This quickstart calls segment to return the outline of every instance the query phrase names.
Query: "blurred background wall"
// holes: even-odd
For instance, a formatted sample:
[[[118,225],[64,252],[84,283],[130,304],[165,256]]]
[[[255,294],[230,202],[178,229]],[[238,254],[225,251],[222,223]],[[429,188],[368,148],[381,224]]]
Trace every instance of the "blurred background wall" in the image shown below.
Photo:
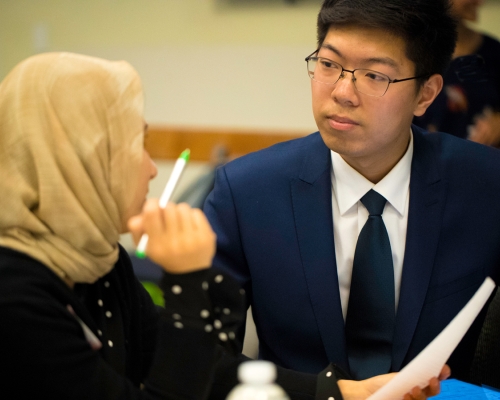
[[[0,75],[2,79],[16,63],[33,54],[45,51],[71,51],[112,59],[124,59],[132,63],[142,77],[146,95],[146,117],[150,124],[163,124],[179,126],[232,127],[303,130],[307,132],[315,129],[310,110],[309,83],[303,58],[315,49],[315,20],[320,1],[300,1],[295,5],[289,5],[283,0],[6,0],[0,0]]]
[[[309,83],[304,57],[314,50],[316,16],[321,0],[245,0],[0,0],[0,78],[4,77],[15,64],[33,54],[46,51],[72,51],[113,59],[126,59],[134,65],[142,77],[146,94],[146,119],[153,125],[221,127],[290,131],[307,133],[315,130],[310,103]],[[491,0],[481,7],[479,28],[500,37],[500,2]]]

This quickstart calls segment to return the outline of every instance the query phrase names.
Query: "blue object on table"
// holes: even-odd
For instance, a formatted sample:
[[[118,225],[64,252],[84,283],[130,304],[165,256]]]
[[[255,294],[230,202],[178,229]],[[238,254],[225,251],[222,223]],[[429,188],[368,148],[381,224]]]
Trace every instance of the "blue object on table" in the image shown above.
[[[432,399],[441,400],[456,399],[479,400],[500,400],[500,391],[490,388],[477,386],[472,384],[453,379],[449,379],[441,382],[441,393]]]

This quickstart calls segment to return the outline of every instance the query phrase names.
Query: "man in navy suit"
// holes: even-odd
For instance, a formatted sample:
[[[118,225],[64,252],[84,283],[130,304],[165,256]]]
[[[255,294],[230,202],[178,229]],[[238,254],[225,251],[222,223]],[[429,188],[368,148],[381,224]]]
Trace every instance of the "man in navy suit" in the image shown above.
[[[413,117],[422,115],[443,87],[442,75],[450,61],[456,38],[456,29],[446,0],[325,0],[318,17],[318,48],[306,59],[311,80],[313,111],[319,132],[242,157],[218,169],[214,190],[208,198],[204,209],[218,237],[218,250],[213,264],[235,276],[246,290],[259,336],[259,356],[287,369],[316,374],[331,363],[355,380],[367,377],[355,372],[348,348],[351,333],[346,330],[352,289],[351,280],[358,236],[371,215],[362,200],[367,192],[374,191],[386,200],[382,218],[390,243],[391,269],[390,289],[394,321],[389,322],[388,363],[382,364],[380,373],[398,371],[416,356],[451,320],[468,301],[487,276],[497,278],[500,267],[500,151],[443,134],[430,134],[410,124]],[[483,310],[448,361],[455,378],[467,380],[484,314]],[[383,316],[366,310],[366,320],[386,322]],[[380,283],[374,280],[371,286],[377,288]]]

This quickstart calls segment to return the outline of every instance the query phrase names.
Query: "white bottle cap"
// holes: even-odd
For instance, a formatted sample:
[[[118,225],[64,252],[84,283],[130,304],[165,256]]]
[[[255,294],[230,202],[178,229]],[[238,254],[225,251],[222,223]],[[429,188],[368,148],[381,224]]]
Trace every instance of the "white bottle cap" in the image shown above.
[[[258,384],[265,384],[274,382],[276,378],[276,366],[272,362],[266,361],[256,360],[254,361],[248,361],[244,362],[239,366],[238,371],[238,377],[239,381],[243,383]]]

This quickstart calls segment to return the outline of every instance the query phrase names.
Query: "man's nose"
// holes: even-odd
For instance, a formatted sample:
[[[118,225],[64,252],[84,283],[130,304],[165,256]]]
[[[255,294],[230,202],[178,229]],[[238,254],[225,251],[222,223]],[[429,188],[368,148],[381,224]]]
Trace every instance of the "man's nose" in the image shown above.
[[[355,78],[353,73],[348,71],[343,70],[338,80],[334,86],[331,94],[333,98],[342,103],[349,102],[354,104],[357,103],[357,98],[358,94],[355,85]]]

